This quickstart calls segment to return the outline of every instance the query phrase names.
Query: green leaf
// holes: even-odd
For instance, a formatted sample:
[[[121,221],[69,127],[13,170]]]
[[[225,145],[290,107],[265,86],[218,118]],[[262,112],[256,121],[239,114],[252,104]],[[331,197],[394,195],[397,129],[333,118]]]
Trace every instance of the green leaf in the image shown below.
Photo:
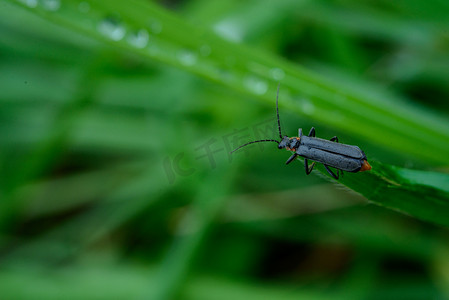
[[[407,169],[380,163],[376,161],[371,161],[372,170],[354,174],[345,173],[340,178],[340,182],[355,191],[361,194],[371,201],[377,204],[418,218],[426,221],[449,227],[449,175],[441,173]],[[325,173],[326,171],[321,168],[321,172]]]
[[[84,34],[127,53],[136,55],[148,62],[156,61],[178,67],[207,79],[221,84],[237,92],[274,104],[274,97],[277,84],[281,81],[280,105],[295,113],[359,136],[379,145],[400,153],[407,153],[423,160],[438,164],[449,164],[449,156],[442,153],[449,153],[449,125],[446,120],[435,114],[410,105],[388,92],[364,86],[351,87],[342,85],[341,82],[333,82],[290,62],[271,54],[223,40],[211,31],[187,23],[154,4],[133,0],[124,5],[122,1],[111,1],[101,0],[88,3],[89,9],[83,10],[79,8],[79,1],[71,0],[62,2],[53,12],[43,5],[29,8],[33,13],[43,16],[47,20],[68,28],[79,34]],[[18,3],[25,7],[24,1],[9,0],[6,2]]]
[[[444,173],[449,163],[449,126],[446,115],[447,82],[447,3],[443,0],[392,2],[265,0],[217,2],[204,0],[170,1],[177,13],[170,12],[149,0],[3,0],[0,5],[0,73],[5,75],[0,82],[0,164],[2,177],[0,181],[0,288],[3,297],[16,299],[45,298],[133,298],[156,295],[160,298],[201,299],[281,299],[426,298],[446,298],[447,230],[392,212],[398,211],[433,224],[449,227],[449,175]],[[360,146],[366,153],[373,170],[354,174],[346,173],[336,182],[320,164],[308,177],[301,162],[283,165],[286,158],[270,143],[262,154],[258,146],[232,158],[221,148],[213,164],[195,148],[209,140],[224,138],[237,126],[246,127],[274,114],[277,83],[281,84],[280,94],[281,120],[307,130],[313,124],[321,137],[338,135],[341,141]],[[421,97],[441,113],[413,103],[396,93]],[[360,194],[379,206],[365,205],[362,198],[337,189],[340,185]],[[334,184],[319,185],[320,175]],[[400,168],[405,164],[429,171]],[[431,85],[429,94],[420,79]]]
[[[108,1],[82,2],[89,5],[83,9],[78,1],[71,0],[65,1],[54,7],[39,4],[32,7],[28,6],[31,2],[10,0],[6,2],[17,3],[43,18],[78,34],[86,35],[98,42],[109,45],[126,53],[135,55],[150,63],[157,62],[177,67],[223,85],[244,95],[250,95],[256,99],[274,104],[275,86],[281,81],[280,105],[299,116],[303,116],[359,136],[391,151],[412,155],[423,161],[428,161],[435,164],[449,164],[449,157],[449,124],[437,115],[410,105],[389,93],[359,86],[352,87],[333,82],[274,55],[253,49],[224,40],[209,30],[193,26],[154,4],[141,1],[130,1],[125,5],[120,1]],[[406,213],[427,221],[449,226],[449,200],[447,188],[449,175],[431,172],[408,170],[369,160],[373,167],[371,171],[360,174],[348,174],[339,182],[358,192],[377,204]],[[323,168],[319,168],[322,173],[326,174]]]

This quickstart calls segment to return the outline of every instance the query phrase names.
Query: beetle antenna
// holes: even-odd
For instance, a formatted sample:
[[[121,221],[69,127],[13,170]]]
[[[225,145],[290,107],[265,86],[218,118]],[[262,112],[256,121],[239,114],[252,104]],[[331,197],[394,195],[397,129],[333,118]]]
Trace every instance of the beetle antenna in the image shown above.
[[[276,100],[276,110],[278,126],[279,136],[281,140],[283,139],[281,131],[280,119],[279,117],[278,100],[280,84],[279,82],[277,89]]]
[[[232,153],[240,149],[241,148],[254,143],[265,142],[275,142],[279,144],[280,142],[276,140],[269,139],[266,139],[262,140],[258,140],[250,142],[249,142],[238,147],[229,153]]]

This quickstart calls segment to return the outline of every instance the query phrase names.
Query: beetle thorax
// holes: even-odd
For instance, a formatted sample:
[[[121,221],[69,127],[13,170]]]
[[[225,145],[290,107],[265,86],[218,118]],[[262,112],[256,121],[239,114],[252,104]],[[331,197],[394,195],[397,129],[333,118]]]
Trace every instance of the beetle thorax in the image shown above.
[[[284,136],[282,140],[278,145],[278,148],[281,149],[285,148],[286,149],[292,151],[296,151],[300,144],[300,138],[298,137],[294,137],[290,138],[286,136]]]

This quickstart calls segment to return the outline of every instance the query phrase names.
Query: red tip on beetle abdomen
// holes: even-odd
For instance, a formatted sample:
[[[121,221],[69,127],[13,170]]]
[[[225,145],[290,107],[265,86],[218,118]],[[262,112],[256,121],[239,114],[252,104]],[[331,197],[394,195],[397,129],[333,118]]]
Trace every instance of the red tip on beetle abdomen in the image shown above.
[[[372,167],[370,165],[367,161],[368,160],[363,160],[363,163],[360,170],[362,173],[362,171],[366,171],[371,170]]]

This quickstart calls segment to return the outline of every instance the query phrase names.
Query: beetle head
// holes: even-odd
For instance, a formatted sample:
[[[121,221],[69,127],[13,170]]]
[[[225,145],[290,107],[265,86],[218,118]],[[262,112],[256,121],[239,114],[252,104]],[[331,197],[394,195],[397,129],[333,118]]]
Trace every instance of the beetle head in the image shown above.
[[[278,145],[278,149],[282,149],[285,148],[290,145],[290,140],[288,136],[284,136],[281,141]]]

